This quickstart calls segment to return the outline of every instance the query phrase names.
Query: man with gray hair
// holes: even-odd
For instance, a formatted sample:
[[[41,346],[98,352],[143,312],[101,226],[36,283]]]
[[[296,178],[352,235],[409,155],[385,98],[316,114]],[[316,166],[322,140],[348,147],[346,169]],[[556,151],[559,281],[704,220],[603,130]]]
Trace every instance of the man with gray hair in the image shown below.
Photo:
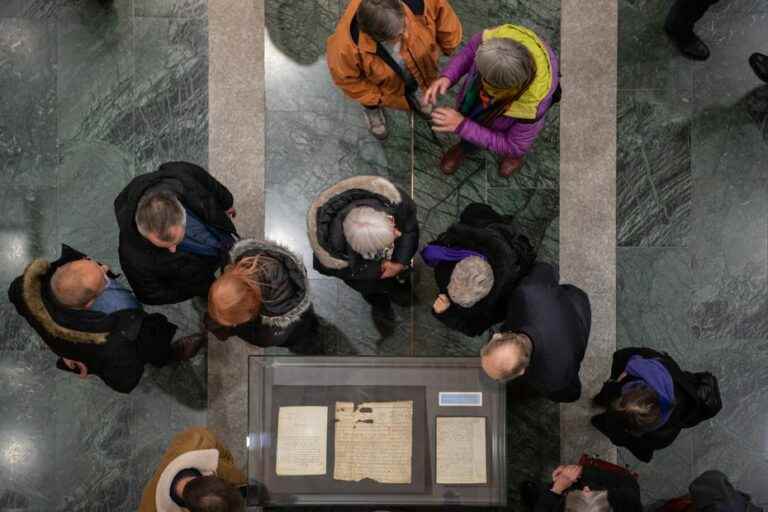
[[[572,402],[579,399],[581,392],[579,371],[587,346],[591,324],[591,312],[589,300],[585,292],[572,285],[560,285],[557,268],[549,264],[537,263],[509,297],[507,320],[481,351],[482,367],[488,376],[499,381],[507,381],[519,378],[527,385],[554,402]]]
[[[558,101],[560,96],[558,58],[549,45],[533,31],[521,26],[508,24],[487,29],[475,35],[451,60],[425,93],[424,101],[435,105],[437,98],[465,77],[457,96],[456,108],[440,107],[432,112],[433,129],[437,132],[455,133],[462,140],[444,154],[440,162],[441,171],[446,175],[452,175],[457,171],[467,154],[483,148],[500,155],[499,176],[510,177],[522,167],[525,154],[529,151],[544,126],[546,112]]]
[[[460,45],[462,38],[462,26],[448,0],[350,0],[332,36],[328,38],[326,51],[328,67],[334,83],[349,97],[362,105],[371,135],[384,140],[388,135],[385,108],[424,111],[426,106],[421,100],[422,94],[437,77],[439,52],[449,56]]]
[[[116,198],[114,206],[120,231],[119,252],[121,266],[138,299],[143,303],[156,305],[177,303],[195,297],[205,298],[214,279],[214,272],[224,264],[237,235],[232,219],[235,215],[232,195],[226,188],[201,167],[187,162],[171,162],[160,165],[159,170],[135,177]]]
[[[419,231],[415,204],[405,191],[388,180],[377,176],[356,176],[342,181],[320,193],[309,208],[307,216],[307,232],[314,255],[314,268],[322,274],[340,278],[349,286],[362,294],[363,298],[373,307],[374,313],[387,319],[394,319],[394,313],[390,301],[390,294],[400,291],[411,293],[407,281],[400,276],[409,265],[418,247]]]

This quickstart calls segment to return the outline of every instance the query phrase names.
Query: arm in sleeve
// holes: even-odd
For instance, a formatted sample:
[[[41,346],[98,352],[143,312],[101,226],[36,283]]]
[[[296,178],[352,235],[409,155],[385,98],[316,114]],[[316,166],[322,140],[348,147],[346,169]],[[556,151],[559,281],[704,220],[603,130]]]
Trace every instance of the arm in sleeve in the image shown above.
[[[561,390],[556,391],[549,394],[548,397],[551,401],[559,403],[568,403],[578,401],[581,395],[581,383],[577,375],[574,381],[567,387]]]
[[[555,493],[549,489],[548,489],[539,496],[534,509],[534,512],[557,512],[562,510],[563,496]]]
[[[166,285],[163,279],[156,275],[150,270],[146,268],[132,265],[127,258],[121,257],[120,260],[125,276],[138,300],[142,303],[148,305],[158,305],[171,304],[181,302],[189,298],[186,294],[182,294],[178,289],[174,289]]]
[[[482,41],[482,33],[477,33],[466,44],[448,63],[442,71],[440,75],[449,79],[452,85],[458,82],[462,77],[468,73],[474,63],[475,54]]]
[[[374,107],[380,104],[382,97],[380,88],[364,76],[354,56],[346,54],[341,50],[336,48],[332,37],[328,39],[327,50],[327,61],[330,73],[334,83],[350,98],[365,106]]]
[[[220,443],[217,438],[215,447],[219,452],[219,466],[217,470],[217,475],[233,485],[239,485],[248,483],[245,475],[237,466],[234,458],[228,448],[221,443]]]
[[[404,191],[400,190],[402,198],[402,203],[399,208],[400,212],[399,217],[403,220],[397,227],[401,232],[401,236],[396,240],[391,260],[405,265],[410,265],[411,260],[417,251],[419,242],[419,227],[418,223],[416,205],[410,196],[407,195]]]
[[[169,162],[161,165],[159,170],[177,170],[189,173],[206,189],[213,193],[222,209],[227,210],[233,206],[233,197],[230,191],[203,168],[194,164],[187,162]]]
[[[438,43],[444,55],[451,55],[460,44],[463,36],[463,31],[461,22],[450,4],[447,0],[436,0],[435,21],[437,30],[436,37]]]
[[[531,270],[523,279],[520,284],[520,286],[528,284],[536,284],[557,286],[559,283],[559,269],[554,265],[542,262],[538,262],[532,266]]]
[[[653,448],[641,437],[635,437],[628,433],[614,416],[608,413],[603,413],[592,417],[591,421],[593,425],[611,441],[615,446],[627,448],[635,457],[644,462],[650,462],[653,456]]]

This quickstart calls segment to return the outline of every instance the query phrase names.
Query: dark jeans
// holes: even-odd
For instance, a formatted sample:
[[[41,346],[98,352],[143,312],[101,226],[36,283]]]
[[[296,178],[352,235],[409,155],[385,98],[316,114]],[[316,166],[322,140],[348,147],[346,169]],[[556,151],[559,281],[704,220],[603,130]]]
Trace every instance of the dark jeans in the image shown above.
[[[684,42],[692,40],[695,36],[693,28],[696,22],[702,18],[711,5],[719,0],[676,0],[676,1],[669,13],[666,22],[666,30],[675,38]]]

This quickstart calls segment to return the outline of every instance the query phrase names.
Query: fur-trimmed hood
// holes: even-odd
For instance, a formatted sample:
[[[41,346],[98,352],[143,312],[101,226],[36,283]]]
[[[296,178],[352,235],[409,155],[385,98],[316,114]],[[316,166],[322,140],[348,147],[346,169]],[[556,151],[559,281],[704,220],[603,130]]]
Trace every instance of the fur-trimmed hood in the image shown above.
[[[300,257],[289,249],[275,242],[267,240],[246,239],[240,241],[234,245],[230,253],[231,261],[235,262],[243,257],[264,254],[278,260],[287,268],[289,277],[300,294],[300,299],[290,310],[280,316],[272,316],[262,313],[259,318],[264,325],[280,328],[285,328],[300,320],[303,314],[311,308],[311,302],[306,269]]]
[[[341,181],[321,192],[313,202],[310,207],[307,214],[307,232],[311,247],[318,261],[325,267],[336,270],[345,269],[350,263],[338,254],[334,254],[327,238],[328,224],[343,208],[353,201],[359,199],[377,199],[382,202],[382,206],[397,207],[402,203],[403,199],[401,192],[393,183],[383,177],[375,176],[356,176]],[[334,204],[333,211],[325,211],[330,203]]]
[[[53,337],[66,341],[75,343],[104,344],[109,334],[108,332],[88,332],[75,330],[62,326],[54,320],[45,303],[43,296],[45,288],[50,277],[51,264],[47,261],[42,259],[36,259],[26,268],[22,277],[22,289],[21,298],[25,308],[34,320],[47,332]]]

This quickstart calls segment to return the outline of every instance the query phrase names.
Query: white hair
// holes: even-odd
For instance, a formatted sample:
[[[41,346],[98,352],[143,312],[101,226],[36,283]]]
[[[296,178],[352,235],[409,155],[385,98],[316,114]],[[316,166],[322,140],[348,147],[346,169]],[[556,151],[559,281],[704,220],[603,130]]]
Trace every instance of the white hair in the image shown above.
[[[390,216],[383,212],[370,207],[353,207],[343,221],[343,230],[346,241],[352,249],[366,259],[374,259],[383,251],[393,245],[395,238],[394,228]]]
[[[608,500],[606,491],[594,491],[587,494],[581,491],[571,491],[566,495],[565,512],[610,512],[612,509]]]
[[[186,226],[186,212],[182,204],[173,192],[156,188],[148,189],[141,197],[137,206],[134,219],[138,231],[144,238],[148,238],[149,234],[154,234],[163,241],[168,241],[172,239],[170,232],[171,227],[180,226],[183,230]]]
[[[504,89],[518,88],[529,82],[535,74],[535,66],[532,56],[525,46],[510,38],[493,38],[483,42],[478,48],[475,57],[475,62],[480,75],[493,86]]]
[[[450,281],[447,288],[448,294],[452,301],[462,307],[469,308],[488,295],[493,287],[494,277],[492,268],[486,260],[478,256],[470,256],[459,261],[455,266],[451,274]]]

